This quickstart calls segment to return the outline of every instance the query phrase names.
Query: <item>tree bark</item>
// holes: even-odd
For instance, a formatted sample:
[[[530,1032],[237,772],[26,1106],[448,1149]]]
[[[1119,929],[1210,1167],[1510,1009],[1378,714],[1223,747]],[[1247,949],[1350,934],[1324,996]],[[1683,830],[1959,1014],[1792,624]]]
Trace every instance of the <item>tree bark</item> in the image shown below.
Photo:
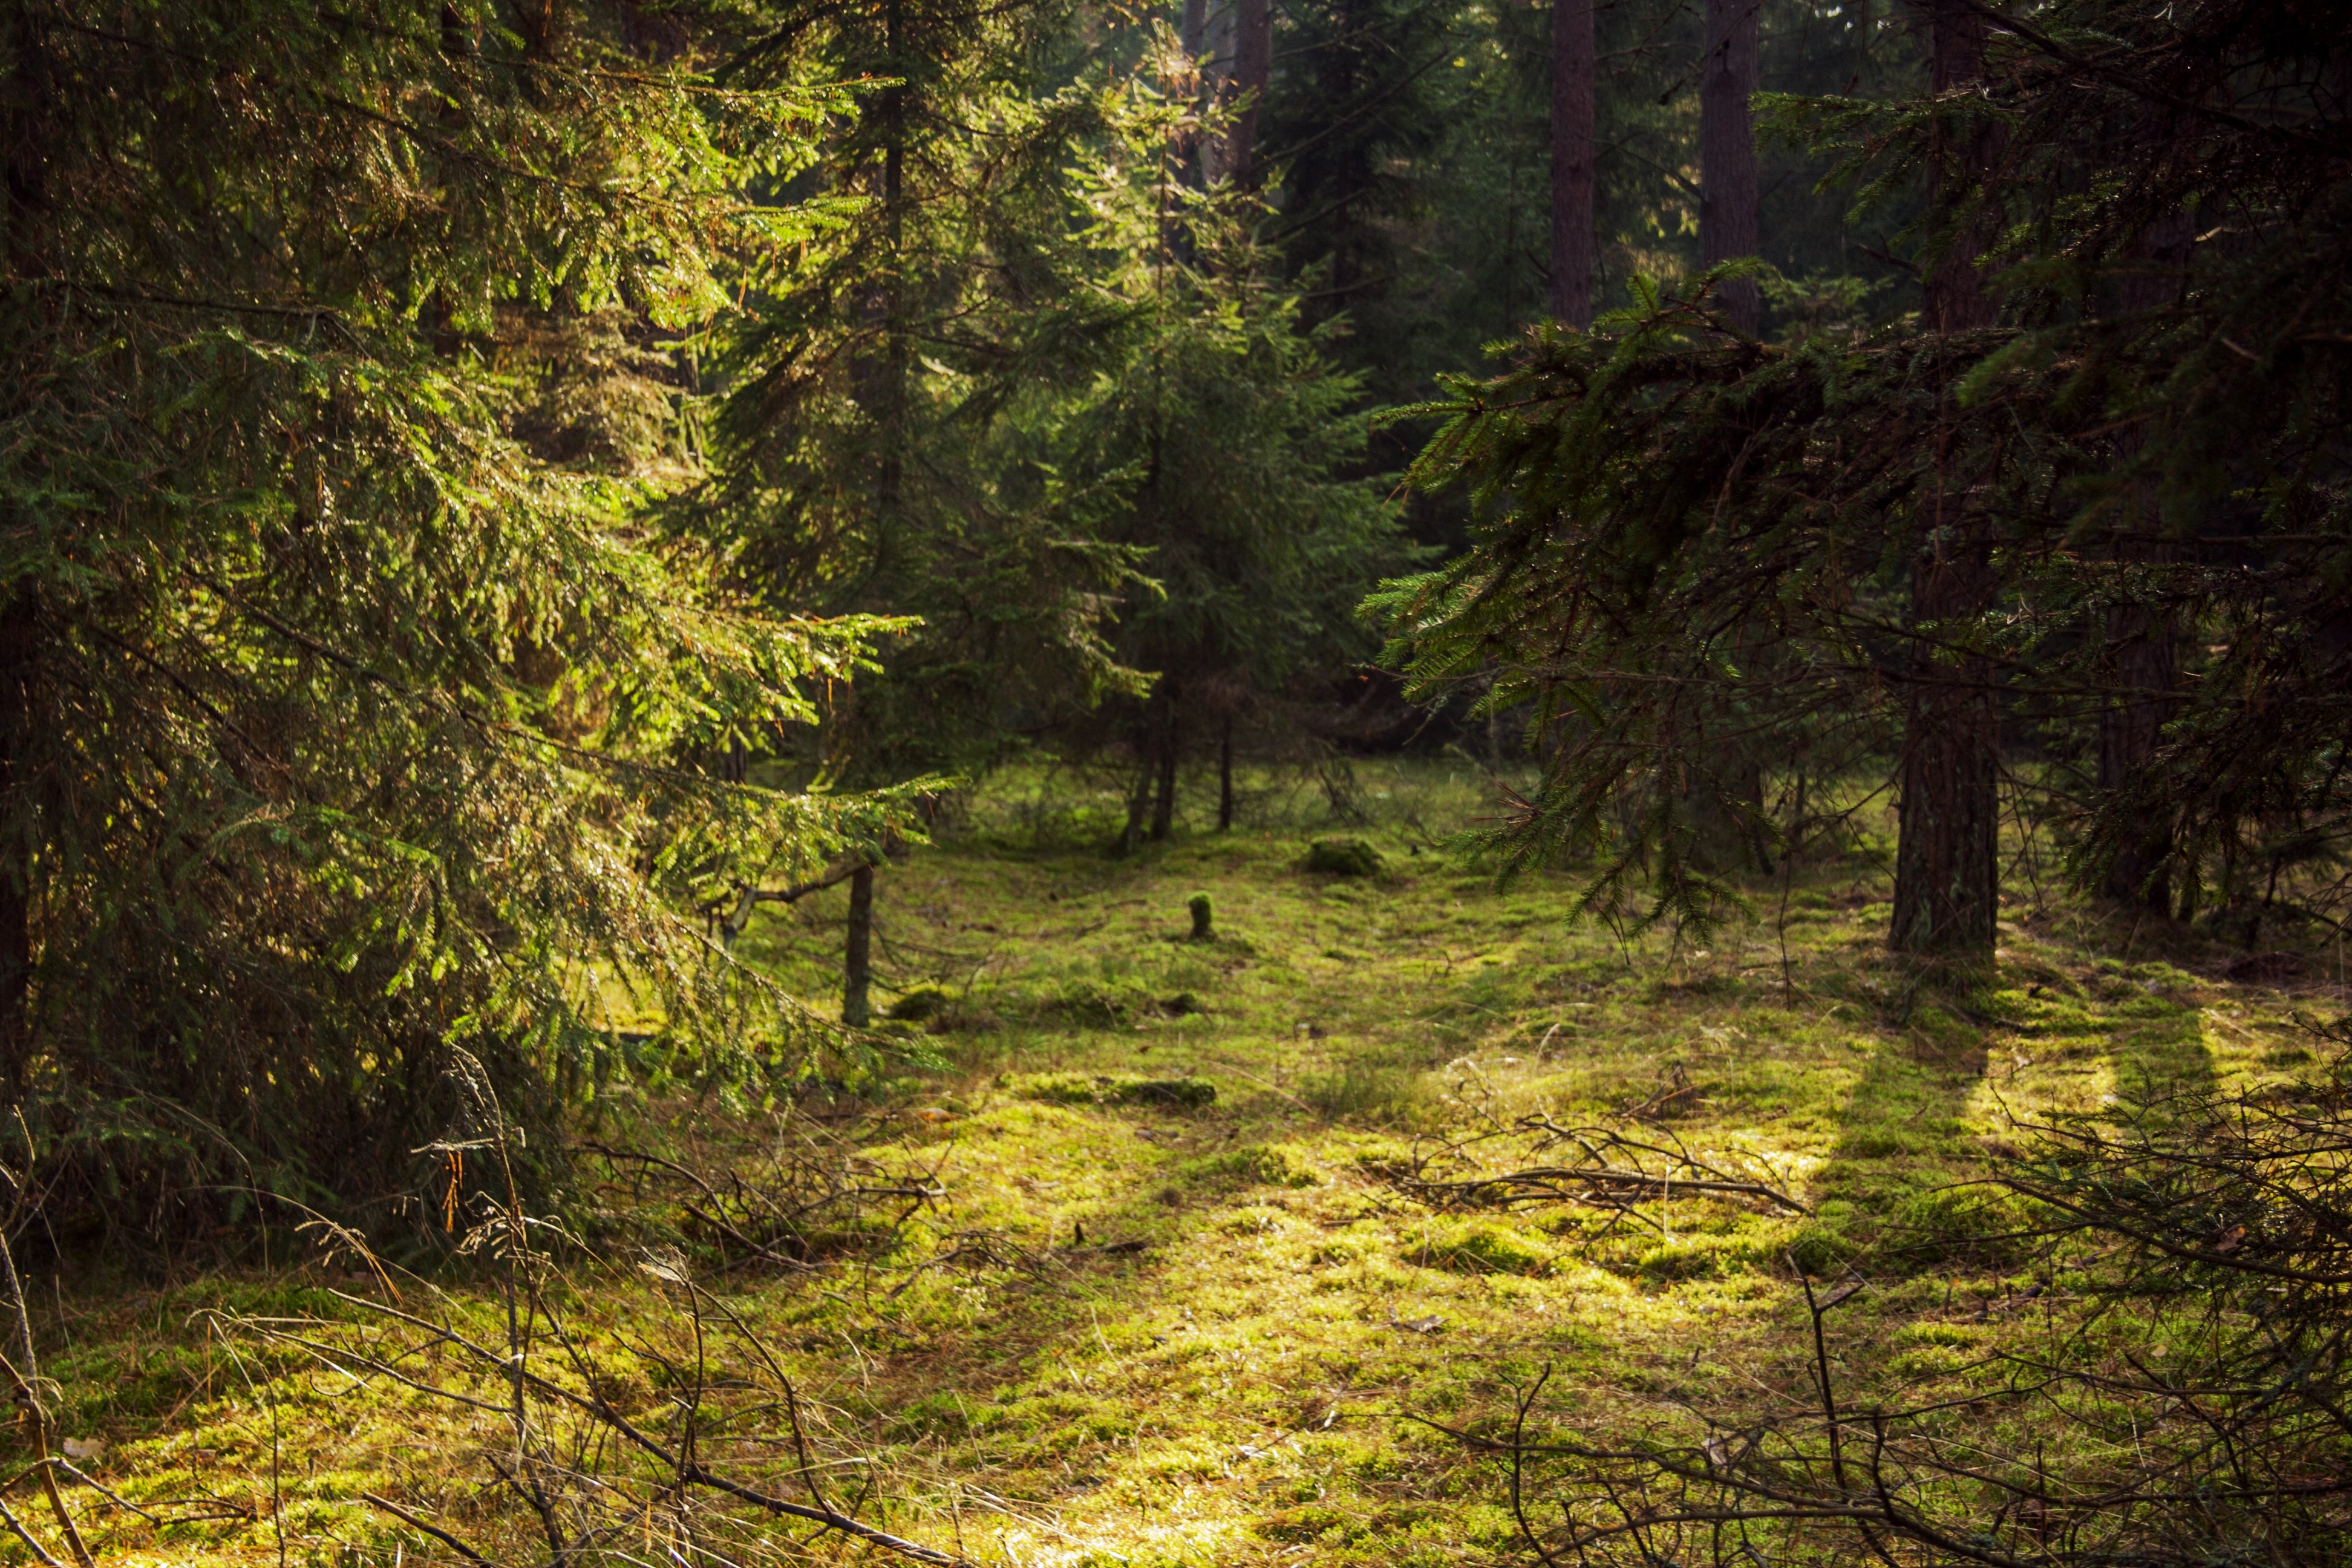
[[[1234,0],[1237,8],[1234,85],[1235,97],[1242,104],[1230,133],[1231,148],[1229,161],[1232,179],[1236,184],[1251,184],[1255,171],[1256,132],[1271,74],[1271,18],[1269,0]]]
[[[871,937],[873,926],[874,868],[868,863],[858,868],[852,877],[845,941],[845,979],[842,1020],[845,1025],[861,1028],[870,1022]]]
[[[2120,693],[2099,714],[2097,786],[2104,795],[2120,791],[2151,760],[2159,745],[2162,727],[2173,710],[2179,676],[2174,622],[2162,605],[2128,598],[2109,610],[2106,631]],[[2118,307],[2126,317],[2163,308],[2179,299],[2195,236],[2190,215],[2179,211],[2152,226],[2137,247],[2139,265],[2125,276],[2118,289]],[[2173,846],[2169,822],[2150,816],[2119,848],[2102,883],[2106,896],[2169,916],[2172,906],[2168,865]],[[2111,552],[2119,568],[2158,564],[2172,554],[2159,536],[2163,521],[2145,482],[2126,527],[2149,537],[2119,539]],[[2116,438],[2117,461],[2127,465],[2140,455],[2144,437],[2136,426]]]
[[[1759,16],[1762,0],[1706,0],[1703,57],[1700,63],[1701,154],[1699,248],[1702,267],[1757,254],[1760,247],[1758,168],[1749,100],[1759,88]],[[1728,741],[1729,754],[1723,773],[1727,805],[1708,803],[1710,816],[1745,818],[1746,832],[1734,834],[1731,821],[1714,826],[1741,841],[1757,872],[1769,876],[1773,868],[1762,811],[1763,770],[1756,736]],[[1761,292],[1753,278],[1737,278],[1722,283],[1717,295],[1730,327],[1749,338],[1759,335],[1761,324]],[[1754,637],[1742,637],[1743,668],[1755,658]]]
[[[1150,805],[1155,774],[1152,754],[1147,745],[1141,759],[1134,785],[1129,794],[1124,826],[1113,847],[1113,854],[1119,856],[1131,855],[1140,843],[1145,816]]]
[[[1889,946],[1897,952],[1989,959],[1998,930],[1998,715],[1996,674],[1989,659],[1948,646],[1992,606],[1997,590],[1985,518],[1971,502],[1968,475],[1948,476],[1940,436],[1935,491],[1922,502],[1922,535],[1912,563],[1910,618],[1917,632],[1907,659],[1895,889]],[[1964,219],[1924,286],[1925,319],[1939,335],[1975,331],[1992,324],[1996,312],[1976,267],[1984,241],[1980,219]],[[1932,86],[1940,94],[1982,79],[1987,24],[1966,0],[1926,0]],[[1975,127],[1956,135],[1939,122],[1930,146],[1930,206],[1973,199],[1976,180],[1989,168],[1996,150],[1990,131]]]
[[[1202,99],[1206,106],[1222,110],[1229,105],[1237,89],[1238,0],[1202,0],[1197,47],[1191,49],[1200,72]],[[1225,131],[1200,138],[1198,174],[1203,187],[1231,176],[1234,147],[1230,127]],[[1192,21],[1188,4],[1187,25]]]
[[[33,964],[31,825],[27,818],[23,765],[31,733],[31,691],[38,651],[38,604],[29,587],[19,587],[0,610],[0,831],[8,835],[0,852],[0,1093],[11,1103],[20,1103],[30,1084],[34,1048],[30,1000]]]
[[[1907,712],[1901,774],[1896,873],[1890,947],[1900,952],[1988,957],[1995,943],[1998,901],[1998,713],[1990,666],[1980,658],[1946,656],[1923,643],[1913,651],[1906,689]],[[1937,531],[1913,565],[1912,616],[1915,624],[1958,621],[1981,613],[1990,604],[1992,574],[1987,555],[1957,529]]]
[[[1554,0],[1550,125],[1551,158],[1550,262],[1553,313],[1563,324],[1588,330],[1592,322],[1595,263],[1594,189],[1597,159],[1595,0]]]
[[[1759,248],[1759,184],[1749,100],[1759,89],[1760,0],[1706,0],[1704,56],[1700,71],[1701,144],[1700,258],[1703,267],[1757,254]],[[1752,338],[1759,331],[1761,315],[1761,293],[1754,278],[1739,278],[1725,281],[1718,292],[1727,318],[1736,330]]]
[[[1156,784],[1150,832],[1152,841],[1165,841],[1171,830],[1177,784],[1178,741],[1174,703],[1172,698],[1162,707],[1154,744]]]
[[[33,734],[33,696],[41,649],[39,597],[30,580],[20,580],[0,608],[0,1096],[17,1105],[29,1087],[34,1051],[31,999],[34,945],[32,925],[36,834],[25,772]],[[46,17],[37,7],[20,7],[5,33],[13,58],[5,84],[5,254],[10,283],[44,275],[51,268],[49,220],[52,205],[47,162],[54,88]],[[26,395],[25,388],[10,388],[11,398]]]
[[[1229,717],[1225,720],[1221,734],[1219,754],[1219,782],[1220,789],[1217,830],[1222,833],[1231,830],[1234,816],[1234,800],[1233,765],[1233,720]]]

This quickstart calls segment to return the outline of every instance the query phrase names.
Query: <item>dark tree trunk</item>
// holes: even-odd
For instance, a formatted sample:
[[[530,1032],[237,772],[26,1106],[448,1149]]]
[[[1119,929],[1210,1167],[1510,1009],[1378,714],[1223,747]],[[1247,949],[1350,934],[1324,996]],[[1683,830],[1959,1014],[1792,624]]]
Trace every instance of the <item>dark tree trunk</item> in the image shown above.
[[[1944,656],[1924,644],[1913,652],[1906,689],[1906,727],[1901,769],[1896,875],[1890,946],[1898,952],[1989,956],[1995,943],[1998,900],[1998,715],[1991,668],[1980,658]],[[1912,573],[1913,622],[1963,621],[1980,613],[1990,602],[1992,575],[1987,555],[1954,528],[1925,545]]]
[[[1963,226],[1924,283],[1924,303],[1928,324],[1938,332],[1961,332],[1991,325],[1995,318],[1994,304],[1977,270],[1984,242],[1982,217],[1973,217]],[[1988,25],[1968,0],[1922,0],[1928,22],[1932,89],[1940,94],[1982,79]],[[1937,206],[1978,199],[1973,185],[1989,169],[1996,151],[1995,133],[1984,125],[1958,132],[1939,121],[1930,140],[1930,203]]]
[[[1207,0],[1185,0],[1181,13],[1180,37],[1181,47],[1194,72],[1193,108],[1214,99],[1217,79],[1213,62],[1206,58],[1208,10]],[[1196,188],[1204,183],[1203,149],[1201,137],[1187,132],[1179,144],[1182,183]]]
[[[2097,785],[2104,794],[2122,789],[2153,758],[2174,704],[2178,678],[2175,625],[2163,605],[2128,597],[2109,610],[2106,631],[2120,694],[2100,714]],[[2179,297],[2193,242],[2194,223],[2184,211],[2154,225],[2137,247],[2140,265],[2126,275],[2118,290],[2118,307],[2127,316],[2162,308]],[[2106,895],[2168,916],[2172,903],[2168,871],[2173,839],[2168,820],[2144,817],[2140,830],[2120,846],[2102,885]],[[2143,493],[2139,505],[2126,514],[2127,530],[2148,537],[2118,540],[2113,556],[2122,567],[2159,564],[2171,554],[2159,536],[2163,522],[2151,494]],[[2126,465],[2141,455],[2142,435],[2135,428],[2117,437],[2117,461]]]
[[[1153,799],[1150,837],[1156,842],[1165,840],[1171,831],[1177,785],[1178,741],[1174,706],[1172,700],[1165,706],[1157,732],[1154,752],[1156,786]]]
[[[1238,184],[1251,184],[1255,165],[1256,132],[1270,79],[1272,47],[1269,0],[1234,0],[1237,6],[1234,91],[1243,103],[1231,132],[1231,178]]]
[[[1764,772],[1761,764],[1751,756],[1740,763],[1736,782],[1740,802],[1748,813],[1748,846],[1755,871],[1769,878],[1777,872],[1771,847],[1771,830],[1764,802]],[[1752,748],[1753,741],[1742,743]]]
[[[1155,773],[1152,753],[1147,746],[1141,759],[1135,783],[1129,798],[1124,826],[1114,847],[1114,853],[1120,856],[1131,855],[1141,842],[1144,820],[1150,803]]]
[[[1234,815],[1234,800],[1233,765],[1234,722],[1230,717],[1225,720],[1221,734],[1219,752],[1219,802],[1217,829],[1220,833],[1229,831],[1233,826]]]
[[[17,1104],[29,1085],[35,1048],[30,991],[34,955],[32,919],[37,843],[26,768],[33,733],[33,695],[41,651],[39,599],[30,582],[21,580],[0,607],[0,1095]],[[11,282],[39,277],[51,269],[48,222],[51,205],[47,159],[53,83],[46,23],[41,8],[20,6],[5,35],[14,58],[5,82],[5,257]],[[24,388],[8,388],[10,398],[25,395]]]
[[[31,826],[26,805],[22,766],[31,731],[31,690],[38,650],[38,605],[29,589],[20,587],[0,609],[0,831],[6,834],[0,849],[0,1094],[17,1103],[29,1084],[33,1047],[29,988],[33,965]]]
[[[1988,659],[1948,647],[1969,634],[1969,623],[1991,609],[1997,587],[1984,519],[1970,506],[1967,476],[1940,474],[1933,493],[1921,500],[1923,531],[1912,564],[1910,621],[1920,630],[1908,657],[1895,886],[1890,947],[1903,952],[1988,959],[1995,943],[1998,904],[1998,702],[1995,672]],[[1976,221],[1966,221],[1925,283],[1927,321],[1940,334],[1969,331],[1992,324],[1995,310],[1976,268],[1983,239]],[[1966,0],[1926,0],[1933,88],[1941,92],[1982,79],[1987,24]],[[1974,180],[1988,168],[1995,150],[1989,131],[1970,129],[1957,139],[1940,128],[1931,143],[1931,205],[1972,200]]]
[[[1763,0],[1706,0],[1704,56],[1700,68],[1701,147],[1700,257],[1703,267],[1757,253],[1759,248],[1759,184],[1749,100],[1759,88],[1759,14]],[[1719,290],[1725,312],[1734,328],[1751,337],[1759,332],[1761,317],[1760,292],[1754,278],[1727,280]]]
[[[845,1025],[861,1028],[870,1022],[871,939],[873,927],[874,868],[870,864],[860,867],[852,876],[845,940],[845,978],[842,1019]]]
[[[1591,326],[1595,265],[1594,191],[1597,155],[1595,0],[1554,0],[1550,125],[1551,153],[1550,257],[1553,314],[1563,322],[1580,329]]]

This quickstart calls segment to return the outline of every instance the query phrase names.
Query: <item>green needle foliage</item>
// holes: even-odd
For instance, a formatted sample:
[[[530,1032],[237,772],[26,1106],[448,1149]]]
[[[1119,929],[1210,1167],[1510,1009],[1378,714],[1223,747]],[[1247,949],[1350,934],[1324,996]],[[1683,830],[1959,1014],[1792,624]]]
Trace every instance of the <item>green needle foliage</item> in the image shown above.
[[[1026,4],[979,11],[951,0],[789,8],[773,42],[746,54],[738,77],[782,84],[818,65],[843,79],[877,79],[788,173],[830,216],[802,248],[773,251],[747,273],[748,310],[719,344],[728,393],[715,429],[724,464],[676,515],[682,531],[723,539],[734,581],[772,605],[919,615],[922,626],[880,650],[881,674],[831,710],[822,759],[837,775],[898,780],[935,767],[976,772],[1000,758],[1014,735],[1039,732],[1139,683],[1111,650],[1107,622],[1137,559],[1109,538],[1132,483],[1125,468],[1072,447],[1070,419],[1121,339],[1130,307],[1099,285],[1108,262],[1092,235],[1086,172],[1127,108],[1120,93],[1078,76],[1088,58],[1059,7]]]
[[[617,8],[385,3],[345,9],[266,0],[34,1],[0,21],[8,168],[0,356],[0,1072],[56,1192],[163,1227],[188,1203],[256,1188],[346,1212],[407,1186],[419,1146],[470,1124],[458,1053],[470,1053],[528,1142],[535,1183],[560,1179],[557,1110],[591,1094],[625,1050],[601,999],[636,987],[641,1066],[740,1077],[756,1048],[812,1040],[795,1012],[723,963],[691,902],[741,865],[812,866],[881,808],[710,785],[676,762],[738,724],[809,720],[811,685],[847,677],[874,623],[767,619],[727,591],[703,552],[658,537],[643,514],[693,461],[676,439],[583,443],[593,461],[570,467],[519,438],[562,392],[581,408],[620,402],[673,429],[676,393],[641,373],[720,305],[722,266],[801,237],[804,219],[738,193],[833,101],[815,92],[714,92],[697,68],[710,45]],[[590,353],[550,356],[543,342],[635,346],[632,381]]]
[[[1903,197],[1933,173],[1941,194],[1914,234],[1926,271],[1972,265],[1997,292],[1999,319],[1961,331],[1906,317],[1872,328],[1809,321],[1771,343],[1731,333],[1707,305],[1708,277],[1680,299],[1650,285],[1591,334],[1538,331],[1496,379],[1454,381],[1414,482],[1465,489],[1474,506],[1474,549],[1444,572],[1392,584],[1375,603],[1396,628],[1390,652],[1425,696],[1495,670],[1491,710],[1528,703],[1545,783],[1491,837],[1511,868],[1561,856],[1598,856],[1585,906],[1628,918],[1706,922],[1724,907],[1725,839],[1793,829],[1804,777],[1895,775],[1939,691],[1990,690],[2006,718],[1997,736],[2018,797],[2067,835],[2081,881],[2186,912],[2217,884],[2225,907],[2313,910],[2341,893],[2347,595],[2347,234],[2337,81],[2348,24],[2328,8],[2084,3],[1988,31],[1985,91],[1774,102],[1781,128],[1832,153],[1865,203]],[[1973,558],[1983,586],[1964,603],[1922,596],[1921,584]]]
[[[1214,721],[1312,672],[1342,668],[1370,649],[1356,616],[1353,589],[1406,558],[1394,514],[1362,477],[1367,420],[1356,412],[1360,380],[1334,364],[1339,322],[1307,328],[1297,291],[1279,282],[1253,227],[1265,212],[1255,197],[1223,184],[1203,192],[1183,183],[1181,148],[1211,128],[1141,84],[1130,93],[1136,111],[1092,174],[1097,246],[1117,261],[1099,285],[1124,306],[1129,332],[1073,423],[1074,446],[1135,474],[1132,502],[1118,538],[1140,552],[1152,590],[1127,595],[1117,642],[1123,660],[1155,676],[1145,748],[1172,757],[1181,714]]]

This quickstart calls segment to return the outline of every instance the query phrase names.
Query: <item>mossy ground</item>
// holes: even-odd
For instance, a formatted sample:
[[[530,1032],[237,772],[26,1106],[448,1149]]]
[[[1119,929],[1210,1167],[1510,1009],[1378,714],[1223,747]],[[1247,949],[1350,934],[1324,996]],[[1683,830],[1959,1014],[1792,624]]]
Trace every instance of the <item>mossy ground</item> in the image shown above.
[[[866,1460],[896,1529],[992,1564],[1491,1563],[1520,1553],[1497,1467],[1440,1427],[1492,1425],[1548,1366],[1547,1423],[1623,1434],[1803,1392],[1811,1361],[1791,1258],[1820,1274],[1864,1273],[1872,1285],[1832,1320],[1837,1363],[1869,1391],[1967,1386],[2005,1337],[2051,1331],[2062,1288],[2024,1310],[2011,1214],[1968,1183],[2004,1156],[2014,1117],[2205,1079],[2299,1071],[2296,994],[2220,981],[2220,950],[2016,893],[1994,976],[1925,983],[1884,957],[1887,887],[1866,852],[1757,885],[1758,917],[1696,943],[1566,923],[1570,877],[1530,876],[1505,891],[1437,846],[1486,798],[1474,769],[1426,764],[1360,769],[1346,822],[1264,780],[1234,833],[1190,830],[1123,860],[1100,853],[1117,793],[1004,787],[881,880],[883,1003],[931,988],[901,1030],[948,1066],[901,1073],[857,1135],[877,1171],[929,1171],[943,1190],[887,1247],[803,1270],[708,1265],[703,1275],[799,1387],[827,1453]],[[36,1279],[36,1304],[68,1435],[109,1445],[86,1468],[124,1498],[184,1521],[160,1526],[71,1491],[101,1555],[141,1562],[413,1562],[448,1552],[360,1497],[403,1498],[509,1561],[533,1561],[525,1521],[486,1483],[498,1426],[254,1336],[257,1319],[364,1322],[348,1262],[150,1283]],[[1808,1202],[1811,1216],[1678,1194],[1625,1218],[1569,1205],[1465,1215],[1432,1212],[1384,1176],[1420,1142],[1511,1126],[1524,1113],[1599,1123],[1641,1103],[1687,1146],[1757,1162]],[[575,1331],[625,1366],[633,1337],[677,1332],[677,1294],[621,1259],[568,1266]],[[758,918],[740,949],[820,1003],[832,981],[839,893]],[[495,1296],[459,1276],[404,1285],[405,1300],[497,1331]],[[740,1146],[757,1131],[677,1105],[661,1110],[672,1148]],[[1302,866],[1316,837],[1360,837],[1380,851],[1377,876],[1315,875]],[[1213,899],[1215,940],[1187,941],[1193,893]],[[1213,1085],[1215,1100],[1144,1090],[1143,1083]],[[1517,1143],[1498,1136],[1481,1157],[1507,1166]]]

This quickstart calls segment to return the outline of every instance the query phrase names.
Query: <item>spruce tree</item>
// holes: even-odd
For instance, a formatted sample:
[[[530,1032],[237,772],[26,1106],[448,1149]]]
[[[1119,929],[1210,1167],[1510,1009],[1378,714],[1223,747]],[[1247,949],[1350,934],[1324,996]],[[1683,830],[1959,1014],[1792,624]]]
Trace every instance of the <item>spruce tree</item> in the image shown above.
[[[1403,559],[1395,520],[1371,484],[1359,478],[1366,429],[1357,381],[1333,365],[1328,349],[1344,323],[1306,327],[1298,295],[1273,277],[1272,256],[1251,233],[1264,208],[1229,182],[1201,192],[1185,184],[1179,148],[1192,133],[1180,105],[1140,84],[1130,89],[1140,108],[1096,168],[1094,244],[1114,264],[1100,286],[1129,312],[1117,361],[1104,369],[1069,431],[1074,449],[1134,475],[1129,507],[1111,538],[1134,552],[1147,579],[1123,596],[1116,644],[1122,662],[1152,677],[1151,690],[1129,716],[1141,764],[1122,842],[1171,830],[1181,753],[1214,738],[1229,780],[1231,722],[1249,700],[1282,696],[1292,682],[1371,651],[1354,604],[1386,565]],[[1229,787],[1219,814],[1230,822]]]
[[[170,1223],[161,1194],[267,1188],[340,1209],[400,1191],[425,1145],[499,1100],[511,1123],[541,1130],[632,1052],[644,1070],[747,1071],[754,1049],[813,1037],[798,1012],[711,947],[694,904],[742,866],[813,861],[844,840],[862,807],[714,784],[677,760],[737,727],[806,721],[814,691],[851,673],[863,628],[766,619],[721,585],[705,552],[660,545],[646,510],[693,470],[677,420],[689,374],[671,346],[714,314],[736,248],[796,243],[802,220],[738,194],[756,159],[788,153],[824,94],[719,92],[700,74],[714,41],[633,13],[435,3],[341,10],[268,0],[32,0],[0,18],[8,143],[0,433],[0,1079],[63,1185],[142,1226]],[[658,1037],[631,1047],[598,1002],[606,981],[639,987]],[[527,1177],[555,1180],[562,1141],[531,1136]]]
[[[773,252],[749,279],[747,312],[717,343],[713,372],[724,384],[717,472],[673,514],[680,533],[722,540],[741,589],[782,608],[911,616],[919,623],[882,647],[876,674],[834,705],[822,742],[773,748],[836,779],[901,781],[934,771],[976,773],[1139,684],[1111,653],[1105,617],[1135,562],[1104,537],[1125,500],[1129,477],[1068,447],[1066,426],[1119,340],[1128,309],[1097,284],[1108,261],[1090,239],[1082,170],[1111,134],[1112,100],[1061,12],[1039,5],[981,9],[950,0],[886,0],[872,8],[810,8],[797,50],[746,65],[747,79],[782,85],[814,59],[838,77],[897,82],[864,94],[789,174],[833,219],[794,253]]]

